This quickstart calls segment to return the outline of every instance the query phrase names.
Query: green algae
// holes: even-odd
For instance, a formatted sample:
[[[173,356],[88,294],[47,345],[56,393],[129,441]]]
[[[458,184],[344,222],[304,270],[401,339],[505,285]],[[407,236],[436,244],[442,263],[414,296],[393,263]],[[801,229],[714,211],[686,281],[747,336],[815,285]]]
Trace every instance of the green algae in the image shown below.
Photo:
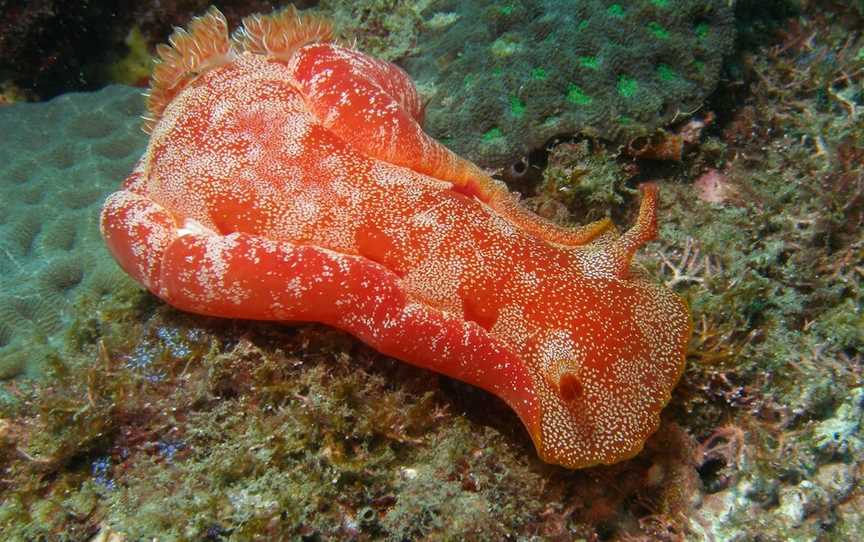
[[[680,464],[667,450],[687,450],[686,436],[678,432],[674,447],[659,441],[637,463],[576,473],[542,464],[513,413],[493,397],[375,353],[344,334],[319,326],[285,327],[210,319],[182,314],[155,301],[152,296],[133,289],[132,295],[92,302],[76,327],[77,358],[57,359],[49,379],[7,387],[15,400],[3,406],[2,458],[8,481],[0,511],[0,529],[8,540],[33,540],[63,531],[66,540],[81,540],[101,528],[135,539],[156,537],[161,540],[283,538],[349,538],[399,540],[406,538],[498,540],[511,533],[551,532],[563,520],[570,532],[589,534],[592,515],[602,510],[629,509],[625,503],[637,495],[659,499],[664,486],[627,485],[593,511],[565,513],[561,498],[580,498],[601,504],[602,487],[621,475],[638,481],[653,464]]]
[[[620,154],[584,140],[577,143],[560,145],[555,148],[549,158],[549,163],[544,173],[544,178],[538,190],[538,196],[528,201],[529,205],[538,210],[544,206],[557,202],[567,207],[568,211],[581,220],[587,222],[610,217],[613,209],[624,203],[624,194],[633,194],[632,190],[628,190],[625,185],[629,177],[625,167],[617,160]]]
[[[283,329],[274,326],[237,341],[228,322],[191,317],[152,303],[149,295],[140,295],[101,309],[101,315],[79,325],[82,357],[94,356],[93,365],[56,361],[48,382],[14,390],[17,401],[3,409],[3,419],[12,419],[16,439],[3,442],[7,473],[19,482],[0,506],[0,528],[11,539],[35,539],[62,530],[74,541],[98,523],[132,538],[157,536],[162,540],[185,540],[218,535],[241,541],[258,536],[291,537],[304,533],[341,537],[350,532],[392,534],[421,529],[459,537],[468,533],[509,532],[533,520],[537,509],[523,506],[518,496],[528,480],[539,490],[535,474],[521,461],[511,467],[494,449],[508,446],[499,433],[489,430],[479,442],[473,425],[453,418],[427,373],[384,359],[339,332],[315,326]],[[432,495],[403,488],[408,464],[428,469],[429,481],[474,476],[482,489],[465,489],[458,479],[447,492]],[[454,494],[464,502],[487,508],[487,515],[459,525],[450,522]],[[422,499],[426,508],[414,509],[412,499]],[[127,313],[122,321],[109,317],[118,311]],[[140,344],[157,343],[143,355]],[[19,424],[31,419],[32,432]],[[477,444],[486,441],[482,454],[477,455]],[[442,455],[442,443],[453,450]]]

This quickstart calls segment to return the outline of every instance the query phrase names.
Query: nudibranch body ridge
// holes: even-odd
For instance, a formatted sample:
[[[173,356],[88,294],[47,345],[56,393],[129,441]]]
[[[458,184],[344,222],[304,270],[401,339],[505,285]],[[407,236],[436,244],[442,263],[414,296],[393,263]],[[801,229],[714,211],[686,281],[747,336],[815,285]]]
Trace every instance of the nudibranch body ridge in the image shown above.
[[[618,461],[636,454],[659,423],[659,415],[681,373],[691,324],[686,306],[676,294],[630,271],[630,260],[637,249],[656,235],[657,187],[645,184],[637,224],[620,236],[608,220],[573,229],[559,228],[524,210],[505,187],[422,132],[422,103],[409,77],[396,66],[332,42],[329,24],[290,9],[270,15],[247,18],[232,38],[222,14],[212,8],[158,51],[162,60],[154,75],[149,103],[151,139],[146,152],[121,189],[106,200],[100,223],[107,245],[122,268],[161,299],[185,311],[232,318],[321,322],[346,330],[383,353],[482,387],[504,399],[519,415],[544,460],[574,468]]]

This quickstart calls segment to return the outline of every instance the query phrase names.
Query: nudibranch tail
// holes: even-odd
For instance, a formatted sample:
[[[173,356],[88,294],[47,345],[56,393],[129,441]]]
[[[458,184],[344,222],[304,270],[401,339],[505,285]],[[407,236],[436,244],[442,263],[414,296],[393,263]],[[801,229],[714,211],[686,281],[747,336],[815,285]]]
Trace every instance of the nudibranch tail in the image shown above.
[[[178,27],[168,40],[171,45],[159,44],[156,49],[159,58],[153,71],[147,105],[149,113],[144,126],[145,132],[150,133],[170,102],[200,74],[231,61],[233,56],[232,43],[229,38],[227,21],[222,13],[215,7],[211,7],[204,15],[194,18],[186,30]]]
[[[328,20],[307,14],[302,14],[292,5],[284,9],[269,15],[256,14],[242,19],[243,26],[235,34],[233,39],[242,50],[250,53],[265,55],[287,61],[299,48],[310,43],[331,41],[333,37],[333,26]]]

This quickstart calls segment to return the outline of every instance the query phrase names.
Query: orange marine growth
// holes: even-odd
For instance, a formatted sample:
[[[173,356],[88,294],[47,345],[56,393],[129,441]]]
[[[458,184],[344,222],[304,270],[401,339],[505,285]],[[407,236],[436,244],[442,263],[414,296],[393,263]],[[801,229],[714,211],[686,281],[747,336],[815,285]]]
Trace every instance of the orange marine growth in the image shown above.
[[[213,7],[158,51],[162,60],[154,75],[149,103],[151,139],[142,159],[119,191],[107,198],[100,223],[107,245],[122,268],[161,299],[185,311],[232,318],[320,322],[343,329],[383,353],[479,386],[501,397],[518,413],[544,460],[573,468],[620,461],[636,454],[659,424],[659,415],[681,373],[690,327],[688,311],[679,296],[629,270],[633,253],[656,235],[657,187],[645,184],[637,224],[621,236],[607,220],[573,230],[557,227],[524,210],[505,187],[422,131],[422,103],[410,79],[400,68],[330,41],[330,25],[290,8],[272,15],[249,17],[231,38],[223,15]]]

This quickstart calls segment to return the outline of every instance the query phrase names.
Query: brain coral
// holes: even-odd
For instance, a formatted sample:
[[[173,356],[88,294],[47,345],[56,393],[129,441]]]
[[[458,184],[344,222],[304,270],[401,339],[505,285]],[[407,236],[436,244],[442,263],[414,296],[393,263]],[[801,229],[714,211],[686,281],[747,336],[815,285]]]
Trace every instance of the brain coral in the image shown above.
[[[17,104],[0,108],[0,127],[6,136],[0,150],[0,378],[7,378],[22,372],[38,374],[41,358],[61,345],[62,333],[68,323],[71,304],[82,293],[102,295],[118,282],[127,280],[108,256],[98,230],[97,217],[103,200],[142,152],[147,139],[140,129],[140,114],[144,105],[136,89],[115,86],[90,94],[69,94],[43,104]]]
[[[731,47],[734,35],[733,16],[728,0],[638,0],[624,3],[604,0],[547,0],[479,1],[434,0],[423,12],[426,23],[418,42],[419,54],[404,63],[431,99],[427,109],[426,129],[457,152],[489,168],[511,164],[555,136],[578,133],[621,141],[645,134],[698,107],[717,82],[723,56]]]

